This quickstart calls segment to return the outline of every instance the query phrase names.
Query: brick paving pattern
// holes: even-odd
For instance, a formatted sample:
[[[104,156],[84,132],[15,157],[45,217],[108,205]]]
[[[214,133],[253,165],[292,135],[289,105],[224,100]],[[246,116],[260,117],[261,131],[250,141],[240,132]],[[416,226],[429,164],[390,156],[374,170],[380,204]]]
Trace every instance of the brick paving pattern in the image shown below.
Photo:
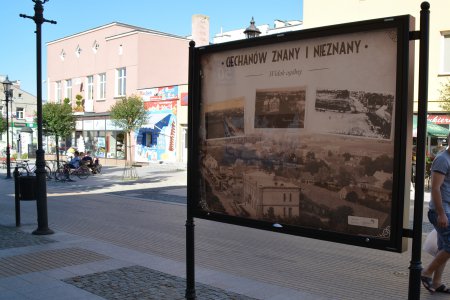
[[[109,300],[130,300],[134,299],[139,300],[170,300],[185,299],[186,280],[180,277],[174,276],[154,270],[140,266],[131,266],[109,271],[74,277],[63,281]],[[196,283],[196,291],[197,299],[234,300],[254,300],[255,298],[248,297],[203,284]]]
[[[99,261],[108,259],[108,257],[88,250],[76,248],[68,248],[64,249],[59,249],[36,252],[31,253],[0,258],[0,278],[40,271],[54,269],[68,266],[79,265],[86,263]]]

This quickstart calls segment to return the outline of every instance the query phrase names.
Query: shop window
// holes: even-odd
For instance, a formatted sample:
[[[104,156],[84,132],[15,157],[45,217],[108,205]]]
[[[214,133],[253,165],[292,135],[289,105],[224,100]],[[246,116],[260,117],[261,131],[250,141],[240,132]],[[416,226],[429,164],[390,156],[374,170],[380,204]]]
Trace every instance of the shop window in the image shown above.
[[[123,133],[118,133],[116,136],[116,158],[121,159],[125,159],[126,157],[126,151],[125,134]]]

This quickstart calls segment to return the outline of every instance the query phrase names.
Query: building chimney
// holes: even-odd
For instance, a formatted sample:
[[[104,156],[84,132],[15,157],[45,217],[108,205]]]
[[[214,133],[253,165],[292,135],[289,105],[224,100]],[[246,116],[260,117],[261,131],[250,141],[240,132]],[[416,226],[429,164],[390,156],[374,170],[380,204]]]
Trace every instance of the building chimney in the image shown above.
[[[196,43],[196,47],[202,46],[209,45],[209,17],[205,15],[197,14],[192,16],[192,38],[195,42]]]

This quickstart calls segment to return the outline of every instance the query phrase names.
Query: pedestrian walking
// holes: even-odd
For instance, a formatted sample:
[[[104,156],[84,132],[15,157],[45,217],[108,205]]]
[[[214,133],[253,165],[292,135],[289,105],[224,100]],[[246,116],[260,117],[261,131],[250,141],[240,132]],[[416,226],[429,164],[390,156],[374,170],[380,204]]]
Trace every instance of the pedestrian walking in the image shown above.
[[[438,240],[438,251],[435,257],[426,268],[422,270],[421,279],[423,286],[431,293],[437,292],[450,294],[450,289],[442,281],[442,275],[446,264],[450,257],[450,227],[449,223],[450,215],[450,152],[448,148],[446,150],[439,153],[434,160],[431,167],[431,197],[429,205],[428,217],[430,221],[434,226],[437,232]]]

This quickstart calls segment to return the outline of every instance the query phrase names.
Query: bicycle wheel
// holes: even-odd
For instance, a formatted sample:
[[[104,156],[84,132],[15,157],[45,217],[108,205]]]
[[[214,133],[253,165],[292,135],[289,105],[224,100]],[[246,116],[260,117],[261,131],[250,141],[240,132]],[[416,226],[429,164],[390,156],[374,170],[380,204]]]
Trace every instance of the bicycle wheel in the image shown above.
[[[60,166],[55,172],[55,179],[60,181],[64,181],[69,179],[69,175],[68,171],[64,166]]]
[[[87,179],[91,173],[90,169],[86,166],[82,165],[76,170],[76,174],[78,178],[83,179]]]
[[[97,173],[101,173],[102,167],[102,166],[103,165],[99,164],[95,166],[95,169]]]
[[[53,179],[52,173],[50,167],[46,166],[45,166],[46,175],[46,179],[49,180]]]
[[[28,176],[29,174],[29,172],[26,167],[22,166],[18,167],[19,176]]]

